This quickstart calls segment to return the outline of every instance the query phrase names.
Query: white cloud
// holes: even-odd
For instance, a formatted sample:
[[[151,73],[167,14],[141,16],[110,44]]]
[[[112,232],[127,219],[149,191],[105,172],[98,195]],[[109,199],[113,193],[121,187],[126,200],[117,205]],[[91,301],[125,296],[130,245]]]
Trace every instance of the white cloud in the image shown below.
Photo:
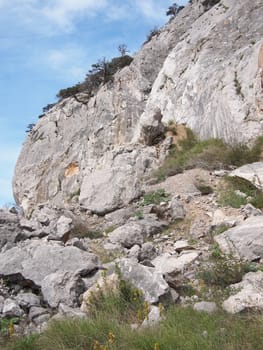
[[[52,2],[52,6],[51,4],[44,6],[41,10],[41,14],[49,20],[59,27],[64,30],[70,30],[73,28],[74,20],[76,16],[88,16],[86,17],[93,16],[99,10],[107,6],[107,1],[105,0],[56,0]]]
[[[48,68],[52,70],[63,79],[66,73],[66,80],[80,81],[83,80],[87,71],[87,53],[83,48],[79,47],[63,47],[59,49],[52,49],[48,51],[42,59],[42,61]]]

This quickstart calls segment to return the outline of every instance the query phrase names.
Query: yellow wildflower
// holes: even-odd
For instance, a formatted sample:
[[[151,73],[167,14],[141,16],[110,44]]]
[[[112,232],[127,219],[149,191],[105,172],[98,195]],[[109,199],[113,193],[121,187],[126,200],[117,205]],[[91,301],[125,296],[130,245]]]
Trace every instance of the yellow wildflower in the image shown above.
[[[111,332],[109,332],[108,336],[108,340],[109,344],[113,344],[115,340],[115,335]]]
[[[155,343],[154,346],[154,350],[160,350],[159,344],[157,343]]]
[[[12,322],[9,324],[8,331],[9,335],[11,338],[14,334],[14,324]]]

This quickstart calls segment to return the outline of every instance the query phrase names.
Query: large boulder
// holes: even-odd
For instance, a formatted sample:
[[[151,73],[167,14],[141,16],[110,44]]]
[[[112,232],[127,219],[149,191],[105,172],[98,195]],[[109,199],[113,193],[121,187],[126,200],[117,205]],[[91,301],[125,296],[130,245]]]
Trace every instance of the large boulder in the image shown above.
[[[263,189],[263,162],[254,162],[256,163],[248,164],[244,165],[232,171],[229,175],[230,176],[236,176],[242,178],[243,178],[249,181],[253,184],[260,189]]]
[[[252,216],[239,225],[230,229],[226,231],[221,234],[214,237],[215,241],[219,244],[220,249],[227,254],[232,254],[239,258],[249,261],[253,261],[260,260],[263,256],[263,216]]]
[[[62,244],[37,240],[33,241],[25,241],[20,243],[15,247],[0,254],[0,277],[8,278],[15,283],[32,287],[39,288],[42,292],[44,299],[50,306],[55,307],[61,302],[70,304],[68,306],[73,306],[77,304],[77,294],[83,293],[84,285],[80,278],[92,276],[98,268],[98,259],[96,255],[87,252],[79,249],[73,246],[65,246]]]
[[[257,272],[252,272],[248,273],[243,277],[242,281],[238,283],[230,286],[235,291],[238,291],[233,295],[231,295],[228,299],[223,302],[223,307],[227,312],[232,313],[238,313],[246,311],[263,311],[263,272],[259,271]]]
[[[110,212],[128,204],[133,200],[140,197],[142,194],[142,180],[144,175],[156,161],[154,150],[150,149],[146,150],[132,147],[133,148],[121,148],[113,152],[106,154],[93,170],[85,174],[80,190],[79,202],[82,207],[98,214],[104,214]]]

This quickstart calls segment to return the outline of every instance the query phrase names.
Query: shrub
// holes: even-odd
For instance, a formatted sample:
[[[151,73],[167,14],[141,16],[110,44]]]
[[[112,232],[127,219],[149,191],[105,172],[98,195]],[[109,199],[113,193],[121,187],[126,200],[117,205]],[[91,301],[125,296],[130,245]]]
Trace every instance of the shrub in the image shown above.
[[[152,204],[156,204],[157,205],[161,203],[162,202],[166,202],[169,200],[169,196],[165,191],[164,189],[159,189],[154,192],[152,192],[148,193],[143,196],[143,204],[144,206]]]
[[[124,67],[129,65],[133,59],[130,55],[123,55],[122,56],[113,58],[111,61],[108,61],[104,58],[100,60],[96,63],[92,64],[91,68],[86,76],[85,80],[81,83],[77,83],[76,85],[60,90],[57,95],[57,98],[61,100],[65,98],[74,96],[80,92],[84,92],[91,97],[97,90],[100,86],[110,81],[113,77],[116,72]]]
[[[160,29],[157,27],[155,27],[151,30],[150,30],[149,34],[148,34],[145,42],[143,43],[145,44],[151,41],[154,36],[158,36],[160,33]]]
[[[215,259],[207,266],[202,268],[197,275],[201,280],[203,280],[206,285],[211,286],[216,286],[222,288],[224,288],[232,284],[237,283],[241,281],[243,276],[246,272],[246,264],[240,262],[236,260],[231,256],[227,256],[222,254],[218,247],[219,246],[214,246],[212,253],[212,257]]]

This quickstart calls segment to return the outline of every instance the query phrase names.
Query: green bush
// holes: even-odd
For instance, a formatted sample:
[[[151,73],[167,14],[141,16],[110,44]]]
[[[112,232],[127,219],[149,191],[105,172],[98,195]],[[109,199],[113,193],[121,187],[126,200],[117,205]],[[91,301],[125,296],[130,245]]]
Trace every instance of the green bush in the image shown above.
[[[234,259],[232,256],[226,256],[221,253],[218,247],[214,246],[212,253],[213,261],[209,263],[209,265],[204,267],[199,271],[197,275],[199,279],[203,280],[206,285],[210,286],[214,286],[222,288],[225,288],[232,284],[237,283],[241,281],[243,276],[247,271],[247,265]]]
[[[132,56],[126,55],[121,56],[113,58],[111,61],[107,61],[105,58],[92,65],[92,67],[86,77],[84,81],[73,86],[60,90],[57,95],[57,98],[61,100],[65,98],[74,96],[80,92],[84,92],[91,97],[97,90],[100,86],[110,81],[113,77],[116,72],[124,67],[129,65],[133,60]]]
[[[143,204],[144,206],[152,204],[156,204],[157,205],[161,203],[162,202],[167,202],[169,199],[169,194],[166,193],[164,189],[159,189],[155,191],[147,193],[143,196]]]

